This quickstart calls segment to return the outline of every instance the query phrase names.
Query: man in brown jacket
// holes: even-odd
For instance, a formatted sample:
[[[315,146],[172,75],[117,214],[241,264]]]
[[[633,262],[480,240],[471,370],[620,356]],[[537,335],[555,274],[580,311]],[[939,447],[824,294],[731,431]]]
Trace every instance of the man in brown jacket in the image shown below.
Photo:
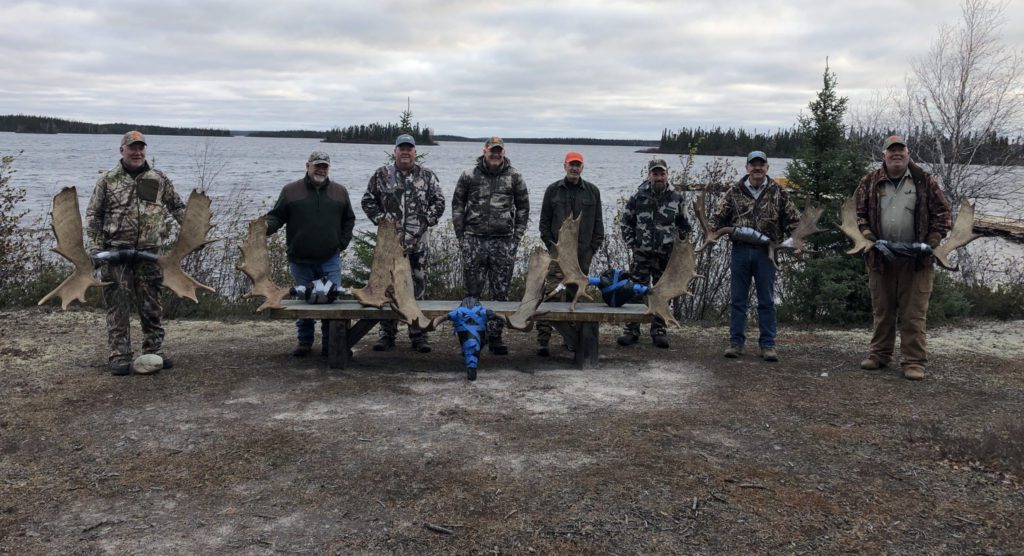
[[[934,274],[934,258],[931,253],[951,228],[949,205],[935,179],[910,161],[910,154],[904,139],[898,136],[890,136],[883,142],[883,167],[866,175],[857,187],[855,197],[858,228],[865,238],[877,244],[865,254],[873,309],[873,333],[868,357],[861,362],[861,369],[876,370],[887,366],[893,356],[896,327],[900,330],[903,374],[906,379],[917,380],[924,378],[927,359],[925,325]]]

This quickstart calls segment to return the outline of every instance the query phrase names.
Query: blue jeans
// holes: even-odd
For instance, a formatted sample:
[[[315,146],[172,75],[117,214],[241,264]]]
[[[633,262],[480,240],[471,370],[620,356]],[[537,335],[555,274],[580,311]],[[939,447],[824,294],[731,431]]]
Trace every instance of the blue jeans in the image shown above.
[[[743,346],[746,340],[745,331],[748,303],[748,297],[751,279],[755,282],[758,305],[759,346],[763,348],[773,348],[775,343],[776,329],[776,309],[774,299],[775,268],[770,260],[767,247],[758,246],[741,243],[733,243],[731,261],[730,341],[732,345]]]
[[[296,285],[305,285],[319,278],[326,278],[341,287],[341,255],[337,254],[319,264],[309,264],[290,262],[289,268]],[[315,321],[311,319],[298,319],[296,325],[299,345],[313,345],[315,333]],[[328,345],[329,333],[329,321],[321,320],[322,346]]]

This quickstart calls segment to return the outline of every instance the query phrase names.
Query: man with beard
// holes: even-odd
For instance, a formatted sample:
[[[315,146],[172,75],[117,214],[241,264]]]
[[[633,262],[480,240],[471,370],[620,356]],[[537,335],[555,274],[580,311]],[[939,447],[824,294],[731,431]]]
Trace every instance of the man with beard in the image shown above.
[[[934,257],[931,253],[951,228],[950,208],[936,180],[911,161],[908,147],[901,136],[890,136],[883,142],[883,167],[866,175],[859,184],[855,193],[857,224],[865,239],[876,241],[876,248],[865,253],[873,311],[873,333],[868,357],[861,362],[861,369],[876,370],[885,367],[892,360],[897,326],[900,330],[903,377],[912,380],[924,379],[927,359],[925,325],[934,276]],[[912,249],[897,249],[895,244],[909,245]],[[885,251],[896,256],[882,256]]]
[[[626,203],[620,224],[620,230],[624,241],[633,253],[629,272],[633,282],[650,287],[660,279],[668,263],[676,237],[686,239],[691,229],[685,215],[685,200],[683,194],[670,188],[667,162],[662,159],[653,159],[648,164],[648,177]],[[650,328],[653,345],[659,348],[670,347],[665,320],[655,316]],[[626,324],[624,331],[616,340],[620,346],[629,346],[639,342],[640,330],[639,323],[634,322]]]
[[[487,140],[475,167],[463,172],[457,183],[452,201],[452,217],[455,234],[460,242],[464,277],[464,295],[480,299],[486,281],[489,285],[492,301],[506,301],[514,267],[516,249],[526,230],[529,218],[529,203],[527,187],[521,175],[505,156],[504,141],[496,136]],[[491,352],[500,355],[508,354],[508,349],[502,340],[503,322],[499,319],[489,319],[487,323],[488,344]]]
[[[394,150],[395,164],[381,166],[371,177],[361,203],[364,213],[376,225],[383,219],[398,223],[402,243],[409,257],[416,299],[422,299],[425,291],[428,255],[426,238],[429,227],[436,225],[444,211],[445,205],[437,177],[432,170],[417,164],[416,143],[412,135],[402,134],[397,137]],[[373,348],[376,352],[394,349],[397,326],[396,320],[381,320],[380,325],[380,338]],[[413,349],[423,354],[432,350],[427,335],[424,331],[411,327],[408,332]]]
[[[581,216],[580,220],[577,252],[579,264],[584,274],[588,273],[592,258],[604,240],[604,233],[602,207],[599,189],[592,183],[582,179],[581,175],[584,167],[584,158],[580,152],[570,152],[565,155],[563,166],[565,177],[549,185],[545,193],[542,204],[539,229],[541,239],[547,248],[558,242],[558,235],[564,219]],[[545,357],[550,355],[549,342],[553,326],[541,320],[537,325],[537,354]],[[558,285],[561,276],[557,264],[553,263],[547,279],[546,290]],[[564,299],[575,295],[575,286],[570,286],[563,295]]]
[[[723,354],[728,358],[736,358],[742,355],[746,338],[745,332],[749,291],[752,279],[755,285],[758,304],[759,348],[762,359],[769,362],[779,361],[775,345],[777,322],[774,292],[776,269],[769,255],[769,242],[780,242],[798,226],[799,213],[786,191],[767,175],[769,166],[766,154],[761,151],[753,151],[747,156],[746,175],[728,189],[719,201],[709,223],[713,230],[725,227],[736,227],[730,236],[732,242],[730,306],[730,346]]]
[[[170,179],[162,171],[151,168],[146,159],[147,140],[139,131],[129,131],[122,137],[120,149],[121,158],[118,165],[104,173],[97,181],[86,212],[87,237],[91,253],[112,250],[128,250],[156,255],[165,232],[165,214],[169,213],[180,225],[184,217],[186,206],[176,192]],[[132,299],[137,303],[144,338],[142,345],[143,353],[161,355],[164,369],[173,368],[173,362],[161,351],[165,333],[161,325],[162,308],[159,298],[164,276],[157,262],[134,257],[128,262],[109,262],[98,267],[99,280],[111,283],[101,291],[106,312],[110,370],[113,375],[127,375],[131,373],[132,347],[130,338],[129,315]]]
[[[346,188],[329,179],[330,156],[326,153],[314,150],[306,162],[306,175],[301,179],[284,186],[274,206],[267,214],[267,236],[286,226],[286,241],[290,272],[296,285],[304,285],[318,279],[326,279],[341,287],[341,254],[351,242],[355,218]],[[296,323],[298,343],[291,355],[302,358],[310,353],[315,333],[315,322],[311,319],[298,319]],[[327,356],[329,341],[329,322],[324,319],[321,323],[322,339],[321,355]]]

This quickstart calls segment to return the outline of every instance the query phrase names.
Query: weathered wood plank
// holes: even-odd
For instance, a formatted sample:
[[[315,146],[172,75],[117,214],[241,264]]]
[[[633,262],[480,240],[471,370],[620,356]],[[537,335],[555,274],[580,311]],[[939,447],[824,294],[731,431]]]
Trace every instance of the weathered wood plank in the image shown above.
[[[573,312],[568,302],[549,302],[541,305],[535,319],[558,322],[590,322],[603,323],[648,322],[652,319],[646,312],[646,306],[638,304],[628,304],[622,307],[610,307],[602,303],[579,303]],[[376,320],[397,319],[399,315],[388,308],[382,309],[361,306],[354,300],[341,300],[329,305],[310,305],[301,300],[283,300],[284,309],[273,309],[269,311],[270,318],[289,319],[304,318],[317,319],[340,320],[372,319]],[[430,300],[418,302],[422,312],[429,318],[445,315],[460,303],[457,301]],[[518,302],[493,302],[484,302],[485,306],[498,314],[513,314],[518,306]],[[349,337],[350,345],[355,343]]]

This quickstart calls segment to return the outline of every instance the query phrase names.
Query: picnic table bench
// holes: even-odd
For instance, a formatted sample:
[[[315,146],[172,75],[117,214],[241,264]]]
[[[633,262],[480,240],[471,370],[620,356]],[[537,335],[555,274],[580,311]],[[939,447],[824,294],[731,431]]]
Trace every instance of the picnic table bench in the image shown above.
[[[398,314],[389,308],[378,308],[362,306],[355,300],[347,299],[328,304],[309,304],[302,300],[283,300],[284,309],[270,309],[269,316],[276,319],[313,319],[330,321],[330,330],[328,346],[328,363],[330,368],[346,368],[352,359],[351,348],[381,320],[394,320],[399,318]],[[598,366],[599,323],[648,322],[652,320],[651,315],[646,314],[647,306],[639,304],[627,304],[621,307],[611,307],[602,303],[578,303],[573,311],[568,302],[542,302],[535,320],[547,321],[562,334],[568,346],[574,350],[576,364],[582,369]],[[460,301],[429,300],[417,302],[425,317],[431,318],[446,315],[459,305]],[[511,315],[519,307],[519,302],[502,302],[491,301],[482,303],[497,315]]]

